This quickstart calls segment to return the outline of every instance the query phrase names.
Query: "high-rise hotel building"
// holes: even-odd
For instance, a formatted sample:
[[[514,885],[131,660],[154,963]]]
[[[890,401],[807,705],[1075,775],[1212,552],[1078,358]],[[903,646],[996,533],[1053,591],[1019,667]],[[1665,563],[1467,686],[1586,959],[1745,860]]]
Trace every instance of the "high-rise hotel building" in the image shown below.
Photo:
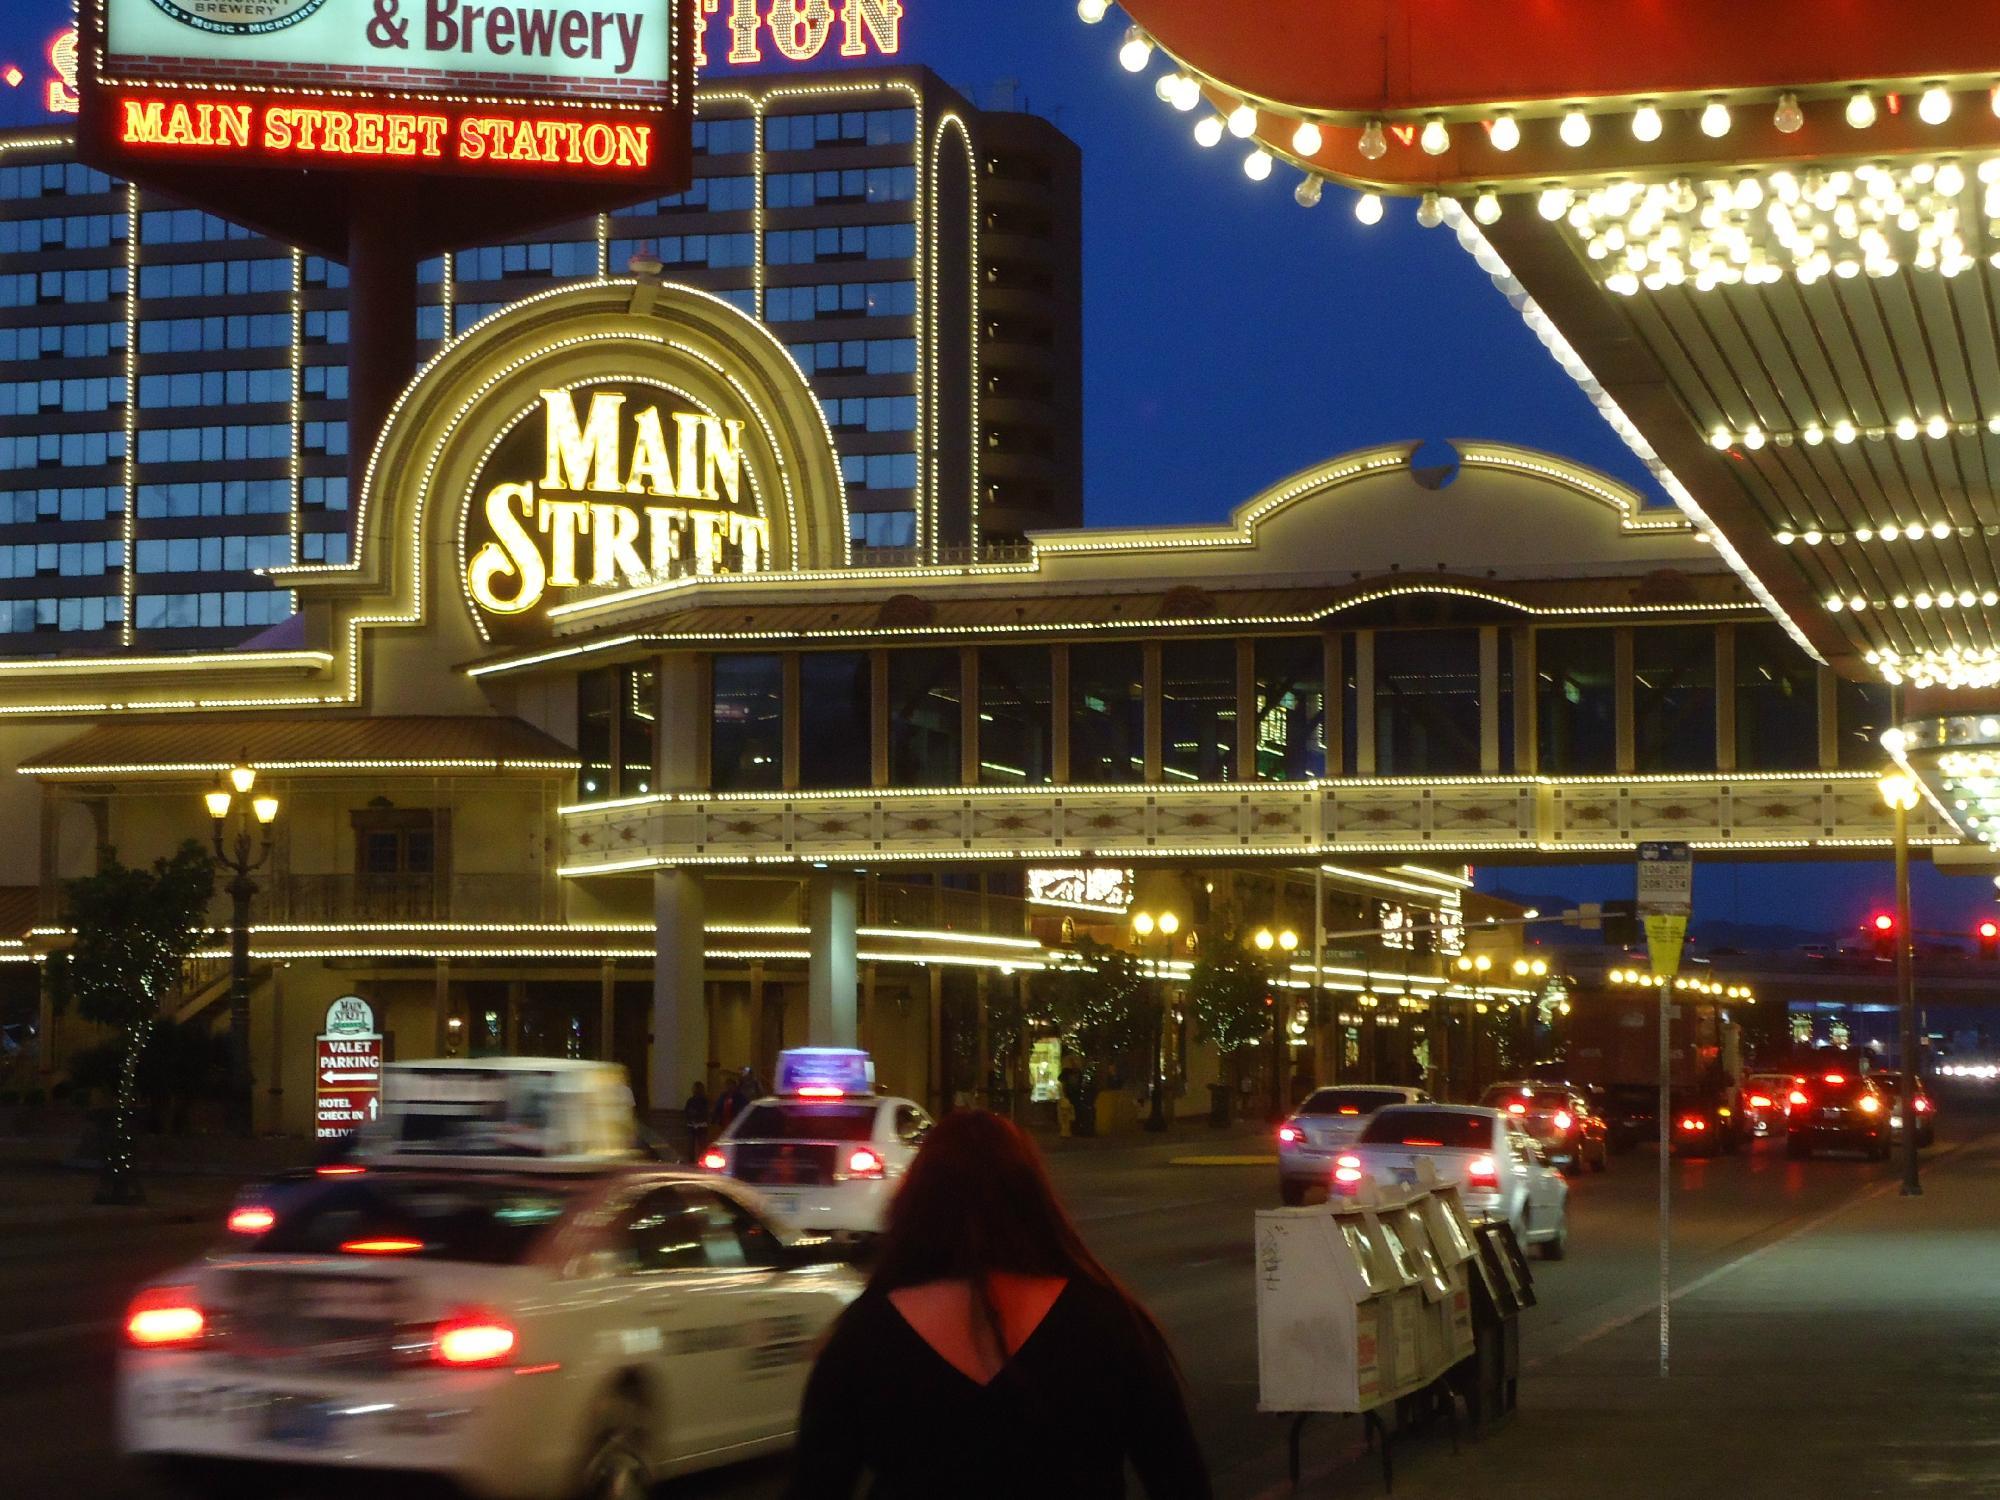
[[[900,68],[747,78],[702,92],[690,189],[506,244],[466,248],[421,267],[420,357],[501,305],[563,282],[624,273],[639,256],[758,315],[788,344],[821,398],[841,452],[857,559],[881,563],[953,558],[1081,520],[1080,163],[1076,147],[1046,120],[975,107],[924,69]],[[245,639],[286,620],[292,601],[253,570],[287,561],[344,561],[348,546],[345,269],[108,177],[75,161],[67,129],[0,131],[0,654],[210,649]]]

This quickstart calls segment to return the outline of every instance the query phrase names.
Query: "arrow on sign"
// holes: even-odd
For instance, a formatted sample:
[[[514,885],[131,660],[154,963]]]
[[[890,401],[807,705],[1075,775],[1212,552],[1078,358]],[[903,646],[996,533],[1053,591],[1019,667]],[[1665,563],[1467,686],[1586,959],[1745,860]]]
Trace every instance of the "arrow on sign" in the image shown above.
[[[330,1069],[323,1070],[320,1076],[322,1080],[329,1083],[340,1082],[356,1082],[374,1084],[379,1076],[374,1068],[358,1071],[346,1071]]]

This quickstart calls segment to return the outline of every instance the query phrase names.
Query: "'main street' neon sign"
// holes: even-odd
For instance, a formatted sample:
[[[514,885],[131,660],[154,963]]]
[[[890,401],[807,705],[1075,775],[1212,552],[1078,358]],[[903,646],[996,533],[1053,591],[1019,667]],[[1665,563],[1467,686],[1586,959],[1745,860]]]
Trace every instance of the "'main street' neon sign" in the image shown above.
[[[794,62],[809,62],[820,56],[833,36],[838,9],[839,55],[851,59],[869,55],[892,56],[900,52],[900,23],[905,10],[902,0],[701,0],[696,33],[696,65],[705,67],[712,61],[725,61],[733,66],[764,61],[759,31],[765,32],[781,58]],[[715,14],[723,18],[729,35],[729,50],[719,59],[706,48],[707,19]]]

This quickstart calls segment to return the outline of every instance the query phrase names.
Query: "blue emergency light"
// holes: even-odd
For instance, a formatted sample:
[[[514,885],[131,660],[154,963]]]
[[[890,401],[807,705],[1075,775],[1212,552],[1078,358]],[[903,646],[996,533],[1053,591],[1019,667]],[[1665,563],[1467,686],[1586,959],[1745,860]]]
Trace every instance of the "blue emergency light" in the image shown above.
[[[780,1095],[828,1099],[872,1095],[874,1083],[873,1059],[863,1050],[842,1048],[807,1047],[781,1051],[777,1058],[776,1090]]]

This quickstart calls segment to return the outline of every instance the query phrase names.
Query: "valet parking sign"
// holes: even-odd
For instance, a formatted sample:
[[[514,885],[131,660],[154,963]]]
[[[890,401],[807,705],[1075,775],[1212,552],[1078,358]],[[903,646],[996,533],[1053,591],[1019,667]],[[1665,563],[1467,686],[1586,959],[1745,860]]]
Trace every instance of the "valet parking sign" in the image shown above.
[[[346,996],[335,1001],[328,1009],[323,1033],[316,1039],[315,1074],[315,1138],[328,1141],[350,1135],[379,1116],[384,1040],[377,1030],[372,1006],[359,996]]]

